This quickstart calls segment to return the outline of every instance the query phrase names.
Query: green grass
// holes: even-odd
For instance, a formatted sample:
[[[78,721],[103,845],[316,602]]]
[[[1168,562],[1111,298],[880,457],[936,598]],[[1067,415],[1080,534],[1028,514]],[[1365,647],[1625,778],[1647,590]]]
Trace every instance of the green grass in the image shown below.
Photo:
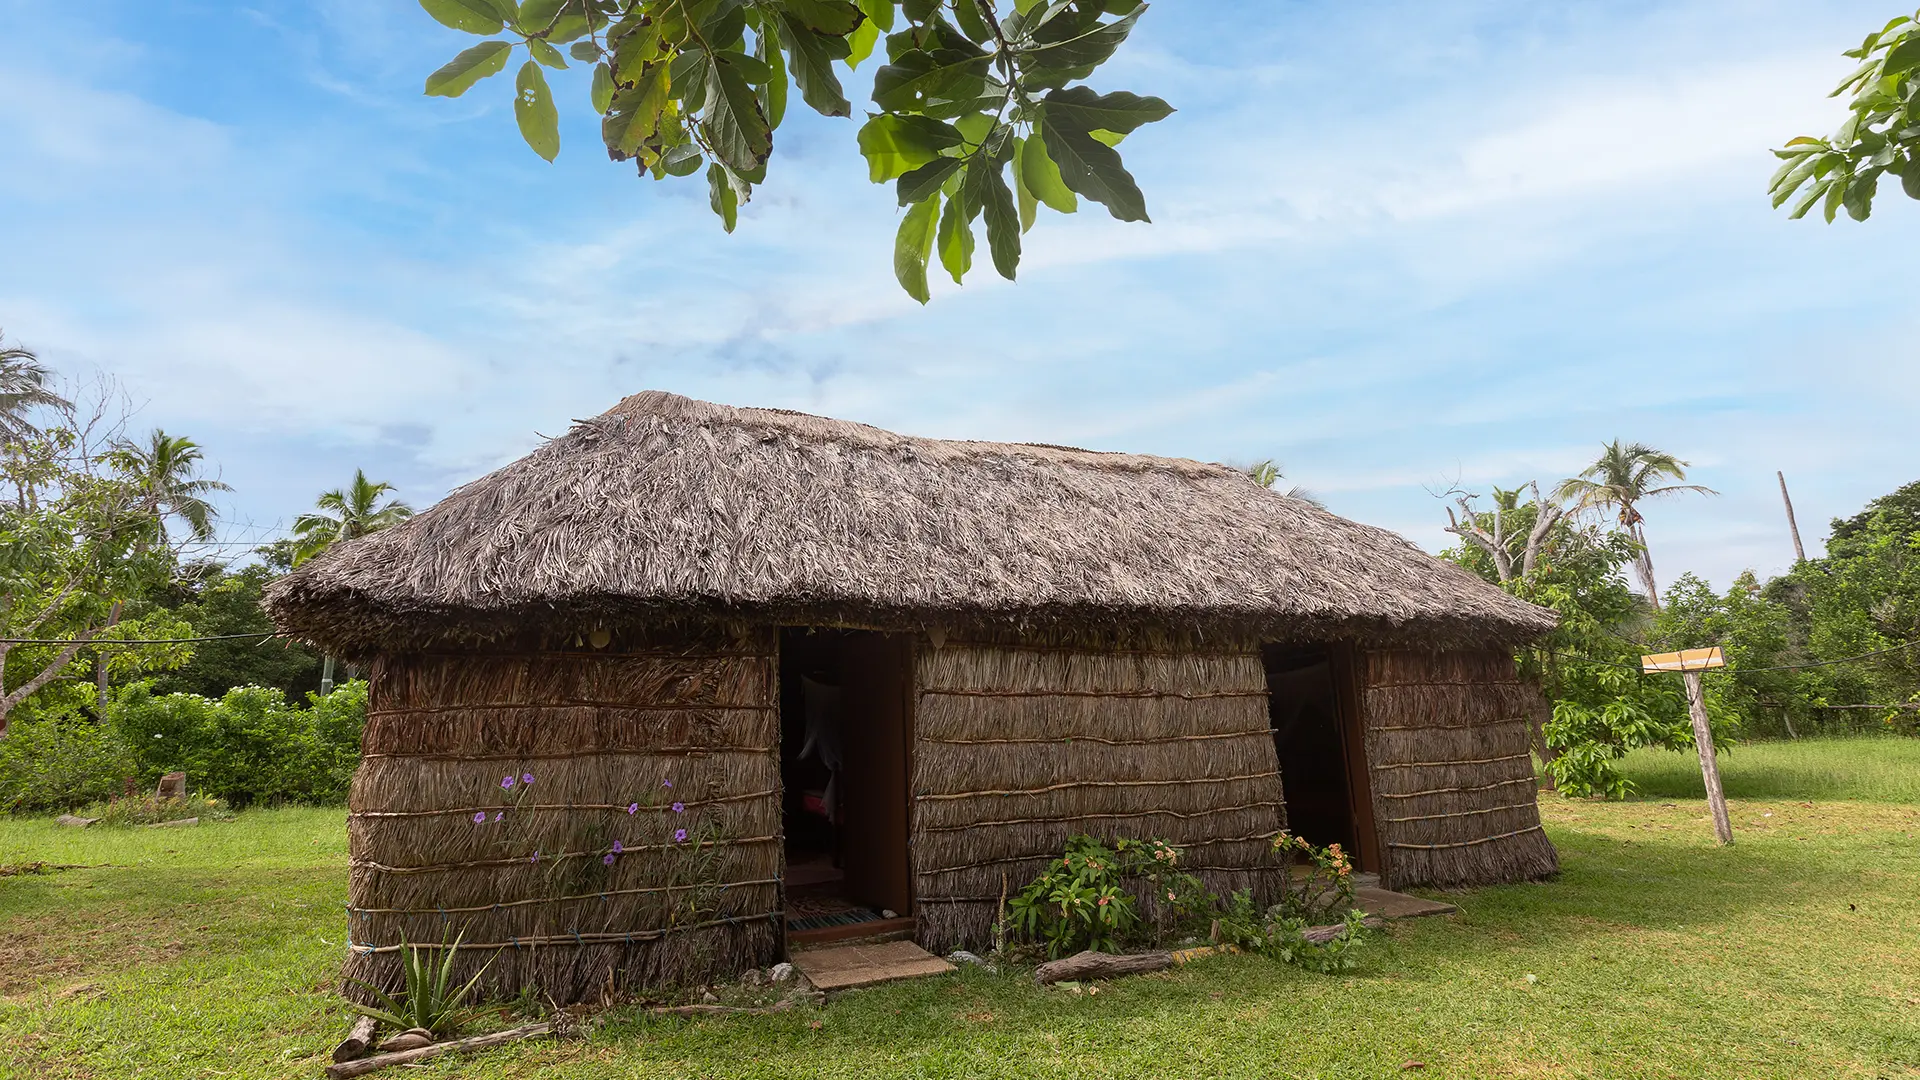
[[[1735,846],[1716,849],[1703,803],[1679,797],[1610,804],[1545,797],[1543,808],[1566,869],[1555,882],[1455,893],[1460,915],[1396,924],[1353,976],[1324,977],[1245,956],[1206,960],[1172,972],[1118,981],[1089,996],[1034,988],[1024,974],[971,971],[848,994],[821,1009],[749,1019],[663,1020],[615,1009],[588,1040],[514,1047],[407,1073],[411,1076],[490,1078],[863,1077],[1565,1077],[1920,1078],[1920,802],[1842,800],[1734,799]],[[0,1075],[43,1077],[315,1077],[348,1021],[331,988],[341,949],[346,847],[338,809],[243,812],[234,823],[176,831],[77,832],[38,822],[0,822],[0,859],[111,865],[0,879],[0,1059]],[[1861,742],[1854,750],[1877,761],[1881,744]],[[1840,773],[1846,748],[1828,748]]]
[[[1738,744],[1719,756],[1723,789],[1730,798],[1769,799],[1837,799],[1920,804],[1920,739],[1893,737],[1868,737],[1848,739],[1832,738]],[[1623,772],[1635,783],[1642,797],[1704,799],[1704,788],[1696,753],[1643,750],[1630,753],[1621,763]]]

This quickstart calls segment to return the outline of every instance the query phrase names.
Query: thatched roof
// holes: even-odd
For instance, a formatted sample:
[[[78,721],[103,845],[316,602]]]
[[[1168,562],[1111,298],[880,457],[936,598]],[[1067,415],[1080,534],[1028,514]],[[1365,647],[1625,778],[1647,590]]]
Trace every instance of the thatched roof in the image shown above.
[[[1387,533],[1263,488],[1234,468],[1194,461],[1036,445],[925,439],[785,410],[728,407],[652,390],[634,395],[507,466],[464,486],[403,525],[332,549],[273,585],[266,605],[283,630],[347,656],[450,638],[500,637],[539,627],[585,628],[597,621],[716,615],[812,624],[884,626],[1155,626],[1296,640],[1335,637],[1431,646],[1520,641],[1550,630],[1554,617]]]

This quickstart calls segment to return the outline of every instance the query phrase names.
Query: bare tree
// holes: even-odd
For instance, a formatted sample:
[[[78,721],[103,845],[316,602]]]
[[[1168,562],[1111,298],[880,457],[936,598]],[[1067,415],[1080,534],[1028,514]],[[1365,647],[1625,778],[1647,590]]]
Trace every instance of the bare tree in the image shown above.
[[[1542,494],[1536,480],[1510,490],[1494,487],[1494,505],[1490,513],[1477,510],[1472,503],[1479,495],[1454,489],[1444,494],[1452,494],[1459,513],[1452,507],[1446,508],[1450,523],[1445,531],[1459,536],[1483,550],[1493,562],[1502,584],[1533,576],[1542,549],[1556,524],[1565,518],[1567,511],[1560,503],[1547,500]],[[1522,491],[1531,491],[1534,517],[1523,538],[1514,527]]]

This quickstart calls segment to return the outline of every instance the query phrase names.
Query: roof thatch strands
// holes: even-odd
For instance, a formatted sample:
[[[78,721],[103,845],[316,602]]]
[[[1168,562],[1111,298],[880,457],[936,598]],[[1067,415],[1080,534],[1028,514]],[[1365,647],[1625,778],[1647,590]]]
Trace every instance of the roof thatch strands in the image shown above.
[[[459,489],[407,523],[333,549],[274,585],[267,603],[283,628],[349,656],[443,639],[505,636],[529,626],[693,613],[908,628],[920,625],[1157,625],[1252,632],[1271,639],[1346,638],[1426,644],[1523,640],[1550,629],[1553,617],[1385,533],[1266,489],[1229,466],[1038,445],[923,439],[801,413],[721,406],[652,390],[632,396],[525,457]]]

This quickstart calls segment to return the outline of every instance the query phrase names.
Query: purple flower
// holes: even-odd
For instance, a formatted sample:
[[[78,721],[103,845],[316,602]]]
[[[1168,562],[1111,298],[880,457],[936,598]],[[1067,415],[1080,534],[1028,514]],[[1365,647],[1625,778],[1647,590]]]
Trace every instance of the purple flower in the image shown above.
[[[530,862],[537,863],[539,858],[539,852],[536,850],[530,858]]]
[[[684,804],[676,801],[672,804],[671,808],[676,814],[684,812]]]
[[[603,863],[610,866],[614,863],[616,857],[612,854],[608,854],[603,859]]]
[[[504,817],[504,811],[497,811],[493,820],[497,823],[503,821]]]
[[[630,815],[636,814],[639,808],[639,804],[635,802],[629,805],[626,812]]]
[[[514,785],[516,781],[512,774],[502,778],[500,786],[504,789],[511,789]]]
[[[618,840],[614,840],[611,846],[612,853],[620,853],[624,850],[622,842]]]
[[[529,785],[534,782],[534,775],[529,772],[521,774],[521,783]]]
[[[476,823],[484,823],[487,816],[483,810],[475,813],[473,820]]]
[[[677,842],[685,842],[687,838],[687,831],[683,828],[675,831],[674,836],[674,840]]]
[[[663,779],[663,787],[670,789],[673,787],[673,783],[671,779]]]

